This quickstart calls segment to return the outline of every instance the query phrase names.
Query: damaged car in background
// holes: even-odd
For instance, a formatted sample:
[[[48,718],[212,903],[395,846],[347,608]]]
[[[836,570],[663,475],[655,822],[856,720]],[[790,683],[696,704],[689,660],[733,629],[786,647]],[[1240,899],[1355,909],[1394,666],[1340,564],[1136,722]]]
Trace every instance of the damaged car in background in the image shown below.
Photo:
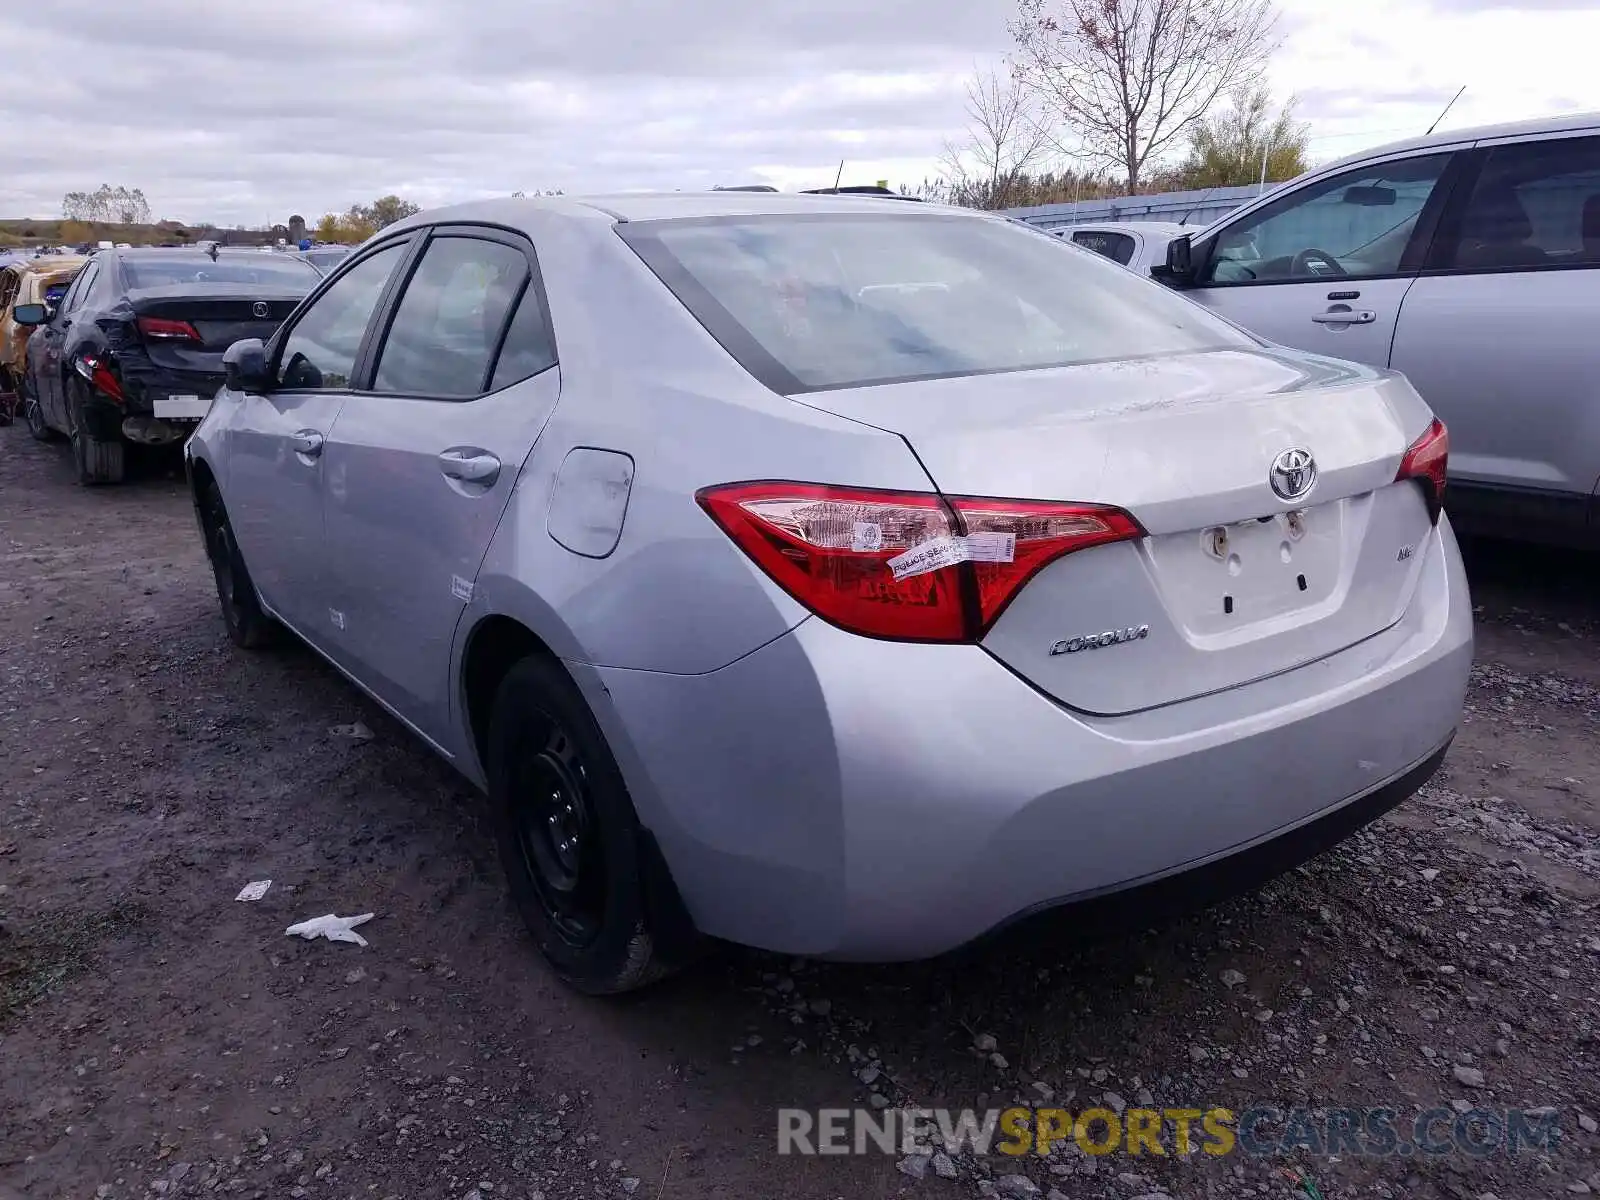
[[[238,339],[268,336],[322,278],[314,267],[298,257],[180,249],[113,249],[95,254],[56,307],[43,302],[16,306],[12,313],[18,325],[37,327],[27,346],[24,378],[28,427],[39,440],[70,438],[80,483],[118,483],[124,475],[126,445],[165,446],[183,442],[205,414],[223,379],[223,352]]]
[[[0,271],[0,424],[10,424],[15,411],[21,400],[26,345],[33,330],[30,326],[18,324],[14,317],[15,306],[41,303],[49,307],[56,307],[85,261],[81,258],[53,255],[33,260],[21,259],[7,263]]]

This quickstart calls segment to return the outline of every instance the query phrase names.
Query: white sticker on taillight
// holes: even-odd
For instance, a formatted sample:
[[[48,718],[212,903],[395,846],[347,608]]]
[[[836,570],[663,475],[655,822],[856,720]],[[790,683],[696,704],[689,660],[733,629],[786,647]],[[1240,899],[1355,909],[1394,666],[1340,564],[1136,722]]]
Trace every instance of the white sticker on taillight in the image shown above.
[[[852,552],[865,553],[873,553],[881,551],[883,544],[883,531],[879,523],[858,521],[854,523],[851,546]]]
[[[885,562],[896,581],[965,562],[1012,562],[1015,557],[1015,536],[1011,534],[979,533],[966,537],[948,536],[934,537]]]

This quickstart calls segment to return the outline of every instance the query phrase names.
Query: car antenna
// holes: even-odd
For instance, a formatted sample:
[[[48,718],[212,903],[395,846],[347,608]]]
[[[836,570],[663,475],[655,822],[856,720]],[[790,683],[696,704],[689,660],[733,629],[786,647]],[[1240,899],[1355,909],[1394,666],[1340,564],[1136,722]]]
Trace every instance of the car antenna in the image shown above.
[[[1466,89],[1467,85],[1462,86],[1429,128],[1424,136],[1431,136],[1434,131]]]
[[[842,157],[838,170],[833,190],[836,195],[842,179],[842,173],[845,161]]]
[[[1219,185],[1214,185],[1205,191],[1200,198],[1184,215],[1180,220],[1179,225],[1181,227],[1185,226],[1188,219],[1196,209],[1202,206],[1211,193],[1216,190]]]

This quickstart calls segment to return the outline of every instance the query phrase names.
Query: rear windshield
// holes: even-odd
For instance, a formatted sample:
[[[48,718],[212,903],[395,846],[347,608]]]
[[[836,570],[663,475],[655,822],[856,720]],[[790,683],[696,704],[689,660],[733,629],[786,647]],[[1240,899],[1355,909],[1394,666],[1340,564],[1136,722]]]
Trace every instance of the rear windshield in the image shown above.
[[[308,291],[318,283],[320,276],[308,263],[287,255],[263,254],[256,258],[231,258],[224,256],[213,262],[208,255],[161,257],[123,258],[122,269],[130,290],[199,283],[247,284],[279,289]]]
[[[953,215],[897,213],[881,215],[813,214],[643,222],[618,225],[618,232],[741,365],[772,389],[786,394],[910,380],[1034,369],[1254,344],[1245,334],[1177,295],[1109,261],[1008,222]]]
[[[313,249],[303,253],[303,257],[319,268],[328,268],[338,263],[350,253],[350,248],[342,248],[330,249]]]

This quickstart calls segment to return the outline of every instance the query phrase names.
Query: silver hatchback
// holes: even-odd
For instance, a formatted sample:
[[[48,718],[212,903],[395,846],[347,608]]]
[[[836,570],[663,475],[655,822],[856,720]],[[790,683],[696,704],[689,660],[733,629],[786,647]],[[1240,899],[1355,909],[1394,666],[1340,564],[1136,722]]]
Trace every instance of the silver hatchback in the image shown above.
[[[233,346],[228,379],[186,453],[229,634],[254,647],[285,627],[315,648],[492,798],[510,888],[537,942],[562,978],[595,993],[641,985],[713,937],[799,955],[894,961],[941,954],[1045,908],[1157,890],[1197,898],[1284,869],[1403,800],[1433,772],[1457,724],[1473,647],[1467,585],[1442,501],[1446,432],[1400,375],[1271,347],[1154,283],[995,217],[878,200],[728,193],[490,201],[417,216],[385,230],[337,268],[270,340]]]

